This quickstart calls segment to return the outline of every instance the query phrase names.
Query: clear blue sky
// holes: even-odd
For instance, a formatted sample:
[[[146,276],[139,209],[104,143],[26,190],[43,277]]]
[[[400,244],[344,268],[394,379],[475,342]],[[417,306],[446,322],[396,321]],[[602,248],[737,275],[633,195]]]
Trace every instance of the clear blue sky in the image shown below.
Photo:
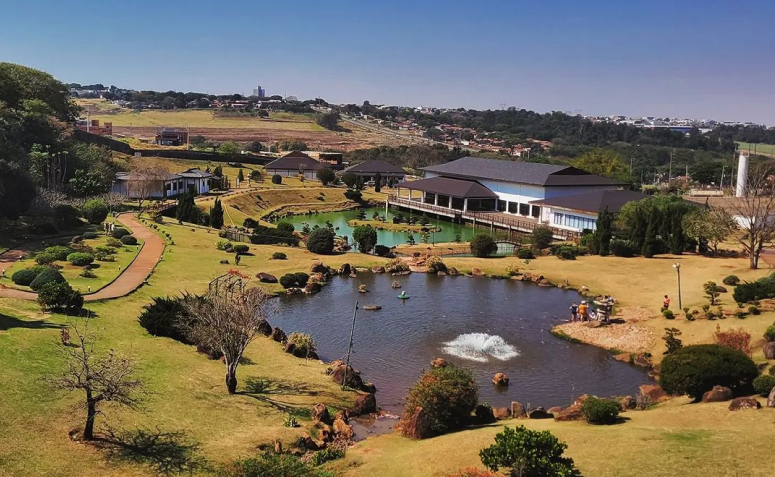
[[[522,1],[516,0],[397,0],[385,1],[295,0],[145,1],[112,2],[45,0],[0,0],[3,23],[0,33],[0,60],[20,63],[48,71],[65,82],[100,83],[140,89],[249,93],[259,83],[271,94],[286,94],[306,98],[320,96],[332,102],[363,102],[451,107],[498,108],[503,104],[542,111],[580,111],[584,114],[660,115],[756,121],[775,125],[775,2],[766,0],[653,0],[646,2],[611,0]]]

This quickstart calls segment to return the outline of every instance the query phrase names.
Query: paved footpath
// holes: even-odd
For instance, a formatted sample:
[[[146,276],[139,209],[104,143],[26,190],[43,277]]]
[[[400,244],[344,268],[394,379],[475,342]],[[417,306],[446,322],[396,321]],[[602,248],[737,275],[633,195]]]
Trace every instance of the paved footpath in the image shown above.
[[[93,301],[117,298],[127,295],[142,285],[159,261],[164,250],[164,243],[160,237],[138,221],[132,213],[119,214],[118,220],[131,230],[134,236],[144,241],[144,245],[133,262],[129,266],[119,277],[110,284],[95,293],[84,295],[85,301]],[[0,288],[0,298],[37,299],[37,293],[9,288]],[[16,262],[20,255],[26,255],[25,246],[20,247],[9,251],[0,256],[0,269],[5,264],[11,264]]]

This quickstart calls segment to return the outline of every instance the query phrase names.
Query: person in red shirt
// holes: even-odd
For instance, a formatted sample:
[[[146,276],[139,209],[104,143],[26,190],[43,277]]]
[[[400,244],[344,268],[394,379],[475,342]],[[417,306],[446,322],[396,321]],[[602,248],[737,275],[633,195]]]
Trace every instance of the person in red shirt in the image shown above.
[[[670,300],[668,296],[669,295],[664,295],[663,306],[663,310],[665,310],[669,309],[670,304]]]

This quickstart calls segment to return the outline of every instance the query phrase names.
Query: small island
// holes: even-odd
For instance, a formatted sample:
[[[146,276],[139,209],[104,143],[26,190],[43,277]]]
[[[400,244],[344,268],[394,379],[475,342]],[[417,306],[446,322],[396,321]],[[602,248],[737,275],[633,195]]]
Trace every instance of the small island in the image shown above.
[[[361,220],[356,219],[348,221],[348,226],[355,228],[359,226],[370,226],[377,230],[383,230],[401,232],[415,232],[419,233],[424,232],[433,233],[442,231],[441,227],[428,225],[401,223],[384,222],[380,220]]]

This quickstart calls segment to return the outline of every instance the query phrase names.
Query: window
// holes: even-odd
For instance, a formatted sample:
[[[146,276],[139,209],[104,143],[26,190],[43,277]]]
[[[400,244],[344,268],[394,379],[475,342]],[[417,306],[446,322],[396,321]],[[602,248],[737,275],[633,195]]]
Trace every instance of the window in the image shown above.
[[[501,212],[505,212],[507,207],[507,202],[502,200],[497,200],[498,204],[497,209]]]
[[[518,203],[514,202],[509,202],[508,205],[508,212],[516,215],[518,207]]]
[[[568,227],[580,230],[587,229],[592,230],[596,230],[596,220],[591,218],[581,217],[569,214],[564,214],[564,223],[560,223],[555,220],[555,223],[559,224],[564,225]],[[555,218],[556,216],[559,214],[555,214]]]
[[[530,213],[530,208],[529,204],[519,204],[519,215],[528,216]]]
[[[532,206],[532,217],[537,218],[539,218],[541,209],[540,206]]]
[[[562,213],[554,213],[553,216],[553,223],[559,225],[563,225],[564,219],[564,214]]]

